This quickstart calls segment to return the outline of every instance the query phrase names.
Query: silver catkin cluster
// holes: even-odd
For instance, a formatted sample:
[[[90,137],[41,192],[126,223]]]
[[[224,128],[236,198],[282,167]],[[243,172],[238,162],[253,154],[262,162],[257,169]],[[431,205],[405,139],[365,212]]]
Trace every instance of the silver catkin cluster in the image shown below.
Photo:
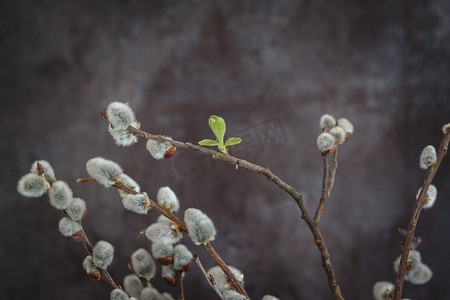
[[[151,207],[150,201],[146,193],[144,192],[145,193],[135,194],[129,194],[125,196],[122,200],[123,206],[127,209],[136,213],[145,215]]]
[[[70,204],[66,210],[67,215],[73,220],[76,221],[80,221],[84,216],[87,210],[85,201],[79,198],[73,198]]]
[[[134,112],[127,103],[117,102],[113,102],[108,105],[106,112],[108,119],[111,124],[108,128],[111,135],[114,139],[117,145],[124,146],[128,146],[133,144],[137,141],[137,137],[126,128],[130,125],[136,128],[140,128],[140,124],[136,121]]]
[[[434,204],[437,198],[437,189],[434,185],[430,184],[426,193],[425,199],[425,203],[423,206],[424,210],[425,209],[431,208]],[[421,187],[416,194],[416,199],[418,199],[422,189]]]
[[[373,288],[373,295],[375,299],[376,300],[384,300],[389,299],[388,297],[392,294],[394,290],[394,286],[391,282],[383,281],[378,281],[380,282],[376,282]]]
[[[178,199],[175,193],[170,188],[166,186],[167,187],[161,187],[158,191],[157,196],[157,200],[158,204],[162,206],[171,212],[178,211],[180,204]]]
[[[100,270],[94,265],[92,257],[90,255],[86,257],[82,264],[83,268],[88,275],[92,278],[99,279],[101,278]]]
[[[68,185],[63,181],[59,180],[55,182],[54,182],[48,192],[50,204],[54,207],[60,210],[64,210],[68,208],[71,203],[73,198],[73,194],[72,191]]]
[[[123,172],[120,178],[120,182],[127,187],[132,190],[136,192],[136,193],[140,193],[140,189],[141,191],[139,184],[132,178],[128,175],[124,173]],[[128,193],[120,189],[118,189],[118,191],[121,197],[123,198],[127,196],[128,194]]]
[[[172,258],[172,257],[174,254],[174,248],[172,244],[152,243],[152,247],[151,248],[153,257],[158,260],[161,258]]]
[[[280,300],[280,299],[274,296],[270,295],[266,295],[260,300]]]
[[[169,219],[162,215],[158,218],[157,222],[151,225],[145,230],[145,234],[148,239],[154,243],[167,244],[174,244],[178,242],[182,237],[182,235],[177,225],[175,224]]]
[[[172,144],[170,142],[166,141],[158,141],[150,139],[149,139],[146,144],[146,148],[149,152],[153,158],[159,160],[164,158],[167,150]],[[166,136],[162,136],[167,139],[171,139],[171,137]]]
[[[126,292],[119,288],[115,288],[117,289],[112,290],[110,294],[110,300],[129,300],[129,297]]]
[[[437,160],[436,151],[435,147],[431,145],[427,145],[422,151],[420,157],[419,164],[422,169],[427,170],[428,168],[429,167],[435,164]]]
[[[137,250],[131,255],[131,264],[134,271],[138,276],[144,278],[148,281],[155,276],[156,271],[156,267],[153,259],[149,253],[148,253],[145,249],[141,248]]]
[[[30,170],[30,173],[37,174],[39,174],[39,171],[37,165],[38,161],[42,167],[44,171],[44,175],[47,181],[50,183],[54,182],[56,180],[55,177],[54,171],[49,162],[45,160],[38,160],[33,163]]]
[[[210,268],[207,273],[209,277],[211,275],[214,279],[218,288],[222,293],[228,290],[233,289],[233,286],[231,282],[223,271],[219,266],[215,266],[215,267]],[[244,276],[242,272],[238,269],[234,267],[230,266],[228,266],[230,270],[237,280],[243,285],[244,283]]]
[[[225,300],[246,300],[247,298],[246,296],[241,294],[234,290],[226,290],[223,294]]]
[[[325,114],[321,116],[319,124],[322,132],[317,139],[317,146],[320,151],[325,153],[329,153],[334,152],[337,144],[341,144],[345,143],[354,132],[354,128],[351,122],[345,118],[341,118],[337,120],[332,116],[328,114]]]
[[[174,247],[173,264],[173,266],[174,270],[178,270],[187,271],[187,269],[189,269],[193,255],[184,245],[180,244],[179,244]]]
[[[18,181],[17,188],[18,192],[22,195],[26,197],[35,198],[42,196],[43,194],[47,192],[47,187],[45,181],[43,177],[33,173],[28,173],[30,174],[25,175]]]
[[[408,262],[410,262],[410,269],[406,273],[405,280],[417,285],[424,284],[430,280],[433,274],[430,268],[426,265],[422,263],[421,258],[420,252],[416,250],[410,250],[408,257]],[[394,262],[394,269],[397,274],[400,265],[401,255]]]
[[[106,187],[109,187],[115,183],[119,180],[123,172],[122,168],[116,163],[110,160],[105,159],[101,157],[97,157],[89,160],[86,164],[86,169],[89,175],[93,178],[100,184]]]
[[[101,269],[106,269],[111,263],[113,259],[114,254],[114,250],[113,246],[109,243],[105,241],[99,241],[94,247],[92,252],[93,262],[95,266]]]
[[[131,297],[135,297],[137,299],[141,298],[140,297],[141,291],[142,291],[144,287],[142,282],[137,275],[133,274],[128,274],[130,275],[125,276],[123,281],[123,285],[125,290]]]
[[[76,234],[78,232],[82,230],[82,226],[77,222],[67,217],[63,217],[59,222],[59,225],[58,225],[60,233],[64,236],[69,238]]]
[[[205,214],[201,210],[193,208],[190,208],[185,211],[184,217],[184,221],[190,237],[193,242],[198,245],[205,244],[210,241],[214,240],[217,232],[211,219]]]

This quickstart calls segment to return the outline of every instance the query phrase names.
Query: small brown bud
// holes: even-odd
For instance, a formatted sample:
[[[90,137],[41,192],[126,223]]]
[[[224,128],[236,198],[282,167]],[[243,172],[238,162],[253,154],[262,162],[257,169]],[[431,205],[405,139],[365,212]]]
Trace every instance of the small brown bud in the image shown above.
[[[170,145],[168,149],[166,151],[164,155],[165,158],[170,158],[175,156],[177,151],[176,146],[172,145]]]
[[[93,279],[96,280],[100,280],[102,277],[100,273],[88,273],[88,276]]]
[[[171,265],[169,264],[173,263],[173,257],[161,257],[156,260],[162,265]]]
[[[169,285],[174,286],[176,285],[176,280],[175,278],[167,277],[163,277],[164,279]]]

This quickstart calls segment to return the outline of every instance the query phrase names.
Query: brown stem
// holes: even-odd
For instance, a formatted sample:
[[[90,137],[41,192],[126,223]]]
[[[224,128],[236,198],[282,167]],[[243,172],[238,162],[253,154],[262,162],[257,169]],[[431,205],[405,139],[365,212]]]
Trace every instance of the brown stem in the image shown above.
[[[177,270],[176,272],[175,270],[176,278],[176,282],[178,298],[180,300],[184,300],[184,292],[182,274],[183,276],[183,271],[179,270]]]
[[[216,293],[219,298],[223,300],[224,300],[222,293],[220,291],[215,284],[215,280],[214,279],[210,274],[209,277],[203,266],[199,258],[195,252],[194,254],[194,259],[197,265],[200,269],[211,287]]]
[[[338,151],[339,146],[338,148],[337,146],[333,156],[333,167],[330,173],[330,179],[328,183],[327,190],[327,199],[328,199],[331,193],[332,189],[334,185],[336,173],[338,165],[337,159]]]
[[[324,169],[323,173],[322,192],[320,201],[318,206],[317,207],[316,212],[314,217],[314,221],[318,223],[320,219],[320,217],[324,209],[325,204],[327,199],[327,194],[328,174],[328,157],[326,153],[322,153],[321,156],[322,156],[323,164],[323,169]]]
[[[174,145],[179,148],[191,149],[209,156],[214,159],[221,160],[250,170],[263,175],[291,196],[302,212],[302,217],[308,225],[312,233],[320,252],[323,267],[327,276],[330,289],[333,291],[336,299],[344,299],[341,291],[334,274],[329,254],[324,241],[323,237],[320,232],[317,224],[311,217],[303,201],[302,195],[294,188],[286,183],[273,173],[269,168],[260,166],[242,159],[226,154],[193,144],[189,142],[181,142],[165,138],[159,135],[154,135],[128,125],[128,130],[132,133],[136,135],[145,137],[147,139],[151,139],[159,141],[166,141]]]
[[[437,155],[437,159],[436,163],[428,168],[420,193],[415,204],[414,208],[409,224],[408,228],[407,233],[404,239],[401,243],[402,251],[400,263],[398,272],[395,283],[394,300],[399,300],[402,294],[403,285],[405,276],[407,271],[406,266],[407,260],[409,253],[414,234],[421,211],[425,202],[426,193],[436,173],[443,158],[447,152],[448,146],[450,139],[450,130],[444,137],[441,142]]]
[[[209,242],[201,245],[204,250],[212,257],[223,271],[227,277],[231,282],[236,291],[243,295],[245,295],[249,300],[249,297],[245,290],[242,286],[240,282],[236,279],[234,275],[226,264],[220,257],[216,252],[210,243]]]

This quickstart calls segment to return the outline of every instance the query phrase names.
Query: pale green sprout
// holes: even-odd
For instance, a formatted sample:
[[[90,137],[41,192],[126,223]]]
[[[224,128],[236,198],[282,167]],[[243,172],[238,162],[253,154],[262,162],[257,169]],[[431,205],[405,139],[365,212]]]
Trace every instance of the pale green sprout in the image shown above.
[[[216,137],[216,140],[208,139],[204,139],[198,142],[199,145],[206,146],[217,146],[220,152],[224,154],[228,153],[227,147],[235,145],[241,143],[241,138],[236,137],[228,138],[224,143],[224,137],[226,130],[226,124],[223,118],[213,115],[209,119],[209,125]]]

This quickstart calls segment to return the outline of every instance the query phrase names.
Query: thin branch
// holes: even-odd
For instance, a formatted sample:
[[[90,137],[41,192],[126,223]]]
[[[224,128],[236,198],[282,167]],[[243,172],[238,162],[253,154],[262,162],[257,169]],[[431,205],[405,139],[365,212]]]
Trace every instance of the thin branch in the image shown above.
[[[200,269],[208,282],[213,290],[214,290],[220,299],[225,300],[222,294],[215,283],[215,281],[211,274],[209,277],[203,266],[199,258],[195,252],[194,255],[194,259]]]
[[[301,217],[308,225],[313,235],[316,244],[319,250],[322,262],[322,265],[326,273],[330,289],[331,289],[336,299],[344,299],[338,283],[335,277],[328,250],[323,237],[317,224],[310,215],[303,201],[302,195],[290,185],[286,183],[273,173],[267,167],[263,167],[239,158],[230,155],[226,155],[216,151],[187,142],[185,143],[165,138],[160,135],[154,135],[128,125],[127,131],[128,130],[135,135],[142,136],[147,139],[150,139],[158,141],[166,141],[179,148],[191,149],[209,156],[214,159],[225,161],[225,162],[242,167],[263,175],[291,196],[300,209],[302,214]]]
[[[327,199],[328,199],[331,193],[332,189],[334,185],[336,173],[338,165],[337,157],[338,155],[338,147],[337,146],[333,156],[333,167],[330,173],[330,179],[328,183],[327,190]]]
[[[323,162],[323,169],[324,169],[323,173],[322,192],[320,201],[318,206],[317,207],[316,212],[314,217],[314,221],[318,223],[320,219],[320,217],[323,212],[324,208],[327,199],[327,195],[328,175],[328,167],[329,169],[328,160],[328,155],[325,153],[321,153],[322,158]]]
[[[405,237],[401,244],[402,250],[401,258],[398,272],[395,283],[394,300],[399,300],[402,294],[403,285],[405,276],[407,271],[406,264],[414,234],[421,211],[425,202],[426,193],[436,173],[443,158],[447,152],[448,146],[450,139],[450,130],[444,137],[441,142],[437,155],[437,160],[435,164],[431,166],[427,169],[427,173],[422,186],[421,191],[416,201],[412,215],[409,224],[406,236]]]
[[[176,272],[175,270],[176,278],[176,282],[178,298],[180,300],[184,300],[184,296],[183,279],[183,271],[179,270],[177,270]]]

